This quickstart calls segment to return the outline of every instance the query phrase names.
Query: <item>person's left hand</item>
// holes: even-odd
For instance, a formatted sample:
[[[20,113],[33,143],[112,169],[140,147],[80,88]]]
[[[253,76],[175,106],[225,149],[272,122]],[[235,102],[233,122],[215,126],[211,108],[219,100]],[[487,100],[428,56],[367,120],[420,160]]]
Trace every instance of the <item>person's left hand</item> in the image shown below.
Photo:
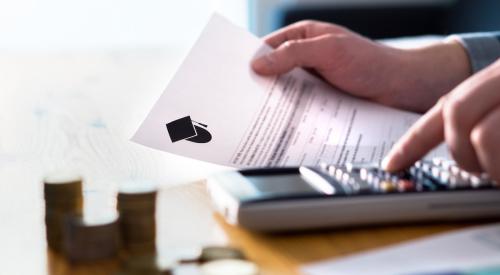
[[[383,163],[383,167],[389,171],[398,171],[411,165],[444,140],[457,164],[468,172],[486,172],[493,179],[500,183],[500,59],[494,63],[471,77],[459,85],[442,99],[413,125],[409,130],[395,145],[389,153]]]

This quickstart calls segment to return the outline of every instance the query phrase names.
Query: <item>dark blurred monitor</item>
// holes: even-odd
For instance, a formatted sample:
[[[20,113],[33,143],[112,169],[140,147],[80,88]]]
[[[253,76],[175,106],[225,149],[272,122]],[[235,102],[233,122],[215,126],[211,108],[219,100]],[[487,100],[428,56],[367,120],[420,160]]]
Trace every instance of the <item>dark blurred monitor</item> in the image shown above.
[[[305,19],[312,19],[330,22],[342,25],[362,34],[375,39],[384,38],[433,34],[444,35],[455,33],[500,30],[500,0],[458,0],[457,1],[434,4],[430,3],[422,4],[395,3],[379,5],[372,4],[360,5],[337,5],[333,4],[311,5],[287,5],[277,9],[275,13],[276,28],[283,26]]]

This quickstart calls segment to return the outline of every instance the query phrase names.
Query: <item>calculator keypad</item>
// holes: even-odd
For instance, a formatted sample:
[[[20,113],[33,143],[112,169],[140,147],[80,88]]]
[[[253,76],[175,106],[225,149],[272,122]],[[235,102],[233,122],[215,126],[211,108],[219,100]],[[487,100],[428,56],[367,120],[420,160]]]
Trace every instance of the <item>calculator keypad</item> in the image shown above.
[[[459,168],[454,161],[437,158],[430,160],[422,160],[417,162],[407,170],[396,173],[390,173],[382,170],[378,164],[369,163],[362,164],[348,163],[342,166],[337,166],[326,164],[319,165],[324,175],[332,178],[342,186],[346,194],[383,193],[394,193],[417,192],[462,189],[474,189],[495,188],[499,187],[498,183],[492,180],[485,174],[478,175],[469,173]]]

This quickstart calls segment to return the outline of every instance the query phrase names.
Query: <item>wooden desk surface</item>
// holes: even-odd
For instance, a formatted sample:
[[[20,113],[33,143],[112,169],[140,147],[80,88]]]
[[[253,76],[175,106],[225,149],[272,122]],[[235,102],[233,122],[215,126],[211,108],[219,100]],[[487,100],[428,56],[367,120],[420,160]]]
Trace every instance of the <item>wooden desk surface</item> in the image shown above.
[[[62,54],[7,54],[0,51],[0,274],[97,274],[108,274],[117,267],[117,261],[112,261],[83,266],[68,266],[60,257],[47,251],[45,238],[43,198],[40,180],[45,173],[56,168],[77,168],[85,177],[85,194],[88,207],[99,210],[99,196],[109,194],[121,180],[144,179],[156,182],[162,186],[158,210],[158,249],[161,257],[169,257],[185,249],[195,248],[205,244],[232,244],[243,248],[247,254],[261,266],[264,274],[295,273],[299,264],[353,253],[464,226],[458,225],[397,226],[357,229],[333,230],[295,234],[277,235],[254,234],[228,225],[212,213],[202,184],[180,186],[176,184],[201,179],[210,173],[228,168],[208,164],[152,150],[127,141],[163,89],[181,58],[176,50],[159,50]]]
[[[324,230],[320,231],[278,234],[268,234],[251,232],[244,229],[227,224],[221,216],[212,212],[210,202],[203,182],[163,189],[159,195],[157,219],[158,223],[158,236],[157,247],[160,256],[165,260],[175,259],[177,253],[181,254],[185,251],[205,245],[217,244],[230,245],[243,249],[249,258],[258,264],[263,274],[299,274],[299,267],[304,264],[319,260],[343,256],[396,243],[467,226],[466,224],[424,225],[406,225],[350,229]],[[112,274],[119,266],[118,261],[114,260],[87,265],[71,266],[60,256],[48,251],[48,269],[50,274]]]

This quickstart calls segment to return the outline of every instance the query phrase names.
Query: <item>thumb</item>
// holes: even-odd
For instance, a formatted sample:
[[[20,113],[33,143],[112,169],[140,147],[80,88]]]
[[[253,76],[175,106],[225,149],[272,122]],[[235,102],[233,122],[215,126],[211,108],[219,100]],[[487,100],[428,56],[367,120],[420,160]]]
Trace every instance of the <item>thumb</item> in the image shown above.
[[[320,66],[322,61],[323,63],[327,54],[324,48],[329,44],[324,42],[330,35],[326,35],[307,39],[289,40],[282,44],[277,48],[270,52],[252,61],[252,67],[255,72],[262,75],[273,75],[282,74],[290,71],[296,67],[307,67],[314,68]]]

